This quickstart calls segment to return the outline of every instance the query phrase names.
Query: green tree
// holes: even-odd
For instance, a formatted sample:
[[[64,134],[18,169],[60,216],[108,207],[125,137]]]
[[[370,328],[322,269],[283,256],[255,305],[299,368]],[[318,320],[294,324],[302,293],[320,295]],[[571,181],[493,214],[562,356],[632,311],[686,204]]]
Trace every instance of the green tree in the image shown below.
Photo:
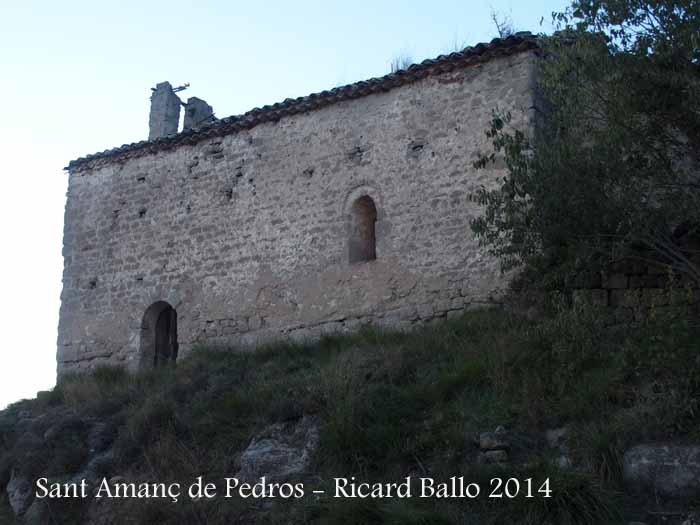
[[[505,269],[524,265],[558,281],[575,267],[626,256],[649,258],[668,265],[700,282],[696,254],[688,240],[699,236],[700,214],[700,1],[578,0],[565,12],[552,15],[561,29],[552,37],[542,37],[541,58],[538,62],[537,124],[532,135],[511,128],[509,115],[495,112],[488,133],[494,148],[474,164],[481,169],[499,157],[504,158],[508,170],[501,186],[493,191],[482,187],[472,198],[485,206],[483,215],[474,220],[471,227],[483,245],[500,258]]]

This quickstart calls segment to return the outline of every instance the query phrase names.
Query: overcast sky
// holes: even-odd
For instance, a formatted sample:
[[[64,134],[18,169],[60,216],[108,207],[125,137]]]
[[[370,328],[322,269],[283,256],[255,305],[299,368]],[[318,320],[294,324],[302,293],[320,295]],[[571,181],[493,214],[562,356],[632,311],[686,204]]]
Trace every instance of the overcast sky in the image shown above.
[[[404,55],[417,61],[493,38],[496,31],[490,19],[491,10],[511,18],[517,31],[550,32],[550,12],[565,8],[566,0],[487,0],[383,2],[379,0],[295,2],[231,1],[47,1],[43,2],[0,0],[0,144],[4,203],[0,208],[0,337],[0,407],[55,385],[55,358],[62,265],[61,247],[67,174],[61,170],[73,158],[147,138],[150,88],[167,79],[174,85],[191,83],[183,97],[198,96],[212,105],[218,118],[241,113],[255,107],[387,73],[392,59]]]

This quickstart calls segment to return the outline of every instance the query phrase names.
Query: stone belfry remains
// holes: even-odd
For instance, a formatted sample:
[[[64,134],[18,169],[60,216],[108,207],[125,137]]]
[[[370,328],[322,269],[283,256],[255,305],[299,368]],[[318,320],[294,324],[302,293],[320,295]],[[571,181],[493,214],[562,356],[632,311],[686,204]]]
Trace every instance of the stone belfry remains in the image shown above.
[[[70,161],[64,237],[64,267],[57,354],[58,374],[87,370],[101,364],[121,364],[133,370],[175,361],[201,345],[236,349],[281,339],[306,340],[371,324],[402,329],[449,316],[475,305],[497,302],[506,284],[496,261],[482,251],[470,232],[469,221],[480,211],[466,196],[480,186],[495,187],[504,173],[497,162],[490,171],[471,167],[477,153],[489,149],[485,133],[493,108],[510,111],[520,128],[529,128],[533,120],[535,39],[521,33],[430,60],[391,74],[253,110],[240,116],[216,119],[210,105],[194,96],[183,104],[169,82],[159,83],[152,92],[148,140]],[[181,105],[184,109],[184,129],[178,132]]]

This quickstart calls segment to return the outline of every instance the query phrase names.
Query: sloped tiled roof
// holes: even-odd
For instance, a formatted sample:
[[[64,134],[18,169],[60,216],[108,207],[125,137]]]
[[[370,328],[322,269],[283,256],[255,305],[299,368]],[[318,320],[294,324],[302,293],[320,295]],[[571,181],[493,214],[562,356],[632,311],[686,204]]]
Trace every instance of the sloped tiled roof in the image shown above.
[[[528,32],[520,32],[505,38],[497,38],[488,43],[481,43],[447,55],[441,55],[434,59],[430,59],[384,76],[354,83],[328,90],[254,109],[241,115],[224,118],[206,127],[184,131],[174,135],[124,145],[73,160],[65,169],[75,172],[96,167],[102,164],[146,155],[188,144],[194,144],[209,138],[228,135],[250,128],[265,122],[277,121],[286,116],[308,112],[344,100],[359,98],[375,93],[388,91],[394,88],[434,75],[441,74],[491,60],[495,58],[511,55],[538,47],[537,38]]]

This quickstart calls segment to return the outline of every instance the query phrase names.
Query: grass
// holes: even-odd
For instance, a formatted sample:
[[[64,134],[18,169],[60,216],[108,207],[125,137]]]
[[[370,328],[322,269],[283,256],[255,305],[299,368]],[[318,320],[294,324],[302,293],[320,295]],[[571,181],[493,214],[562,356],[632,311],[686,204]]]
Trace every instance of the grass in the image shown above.
[[[406,69],[414,63],[412,57],[406,53],[402,52],[391,59],[390,64],[390,73],[394,73],[398,71]]]
[[[268,508],[251,508],[250,503],[221,499],[199,502],[122,501],[112,512],[125,522],[138,515],[137,523],[213,523],[236,522],[283,523],[549,523],[619,523],[621,455],[628,444],[645,439],[695,438],[699,422],[700,362],[697,345],[698,328],[683,323],[653,322],[634,331],[610,330],[598,312],[581,308],[561,311],[547,319],[535,323],[498,310],[475,311],[445,323],[408,334],[366,329],[350,336],[325,338],[313,344],[279,344],[248,354],[199,349],[175,368],[131,375],[114,368],[99,368],[93,375],[68,378],[53,390],[0,413],[0,489],[7,483],[12,467],[33,476],[71,477],[85,468],[89,445],[112,451],[99,466],[100,475],[188,483],[203,474],[210,479],[221,479],[237,472],[236,458],[255,432],[271,423],[292,420],[311,413],[321,419],[320,444],[311,475],[317,480],[354,476],[369,481],[388,481],[423,475],[442,480],[461,475],[487,483],[491,476],[550,478],[555,497],[551,499],[477,500],[357,500],[335,499],[287,501]],[[505,425],[513,435],[512,463],[505,469],[476,465],[477,451],[469,436]],[[543,430],[566,424],[572,429],[571,454],[589,472],[585,475],[559,471],[548,463],[552,453],[542,443]],[[87,419],[103,423],[100,437],[88,436]],[[71,510],[71,523],[84,519],[86,508]],[[640,413],[650,422],[640,429]],[[6,510],[6,502],[0,501],[0,518]]]

